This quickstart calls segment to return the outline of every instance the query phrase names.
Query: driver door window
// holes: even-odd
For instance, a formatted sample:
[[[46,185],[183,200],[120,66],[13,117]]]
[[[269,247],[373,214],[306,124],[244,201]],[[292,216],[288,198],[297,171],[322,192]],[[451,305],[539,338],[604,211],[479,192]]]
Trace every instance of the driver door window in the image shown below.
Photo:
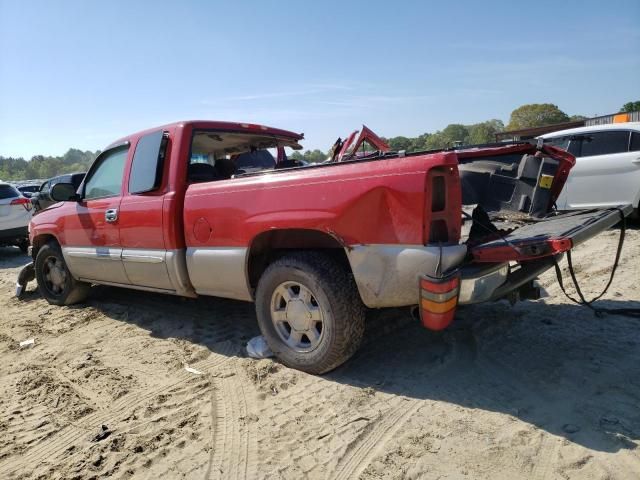
[[[123,174],[128,152],[127,148],[121,148],[105,154],[96,167],[91,173],[85,184],[84,195],[84,199],[87,200],[117,196],[121,194]]]

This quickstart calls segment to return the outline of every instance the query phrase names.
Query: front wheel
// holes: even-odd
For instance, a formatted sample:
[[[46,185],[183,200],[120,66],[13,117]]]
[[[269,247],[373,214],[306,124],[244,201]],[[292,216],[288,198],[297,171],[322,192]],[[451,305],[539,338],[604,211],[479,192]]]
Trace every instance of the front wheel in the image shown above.
[[[260,279],[256,292],[256,307],[258,322],[262,333],[274,354],[286,365],[313,374],[325,373],[339,366],[351,357],[359,346],[364,332],[365,308],[361,301],[355,284],[348,270],[329,255],[315,252],[296,252],[276,260],[266,270]]]
[[[66,265],[60,248],[57,243],[50,242],[41,247],[37,255],[35,263],[35,272],[39,290],[41,294],[50,304],[59,305],[69,305],[83,301],[89,293],[90,285],[86,283],[78,281],[73,278]]]

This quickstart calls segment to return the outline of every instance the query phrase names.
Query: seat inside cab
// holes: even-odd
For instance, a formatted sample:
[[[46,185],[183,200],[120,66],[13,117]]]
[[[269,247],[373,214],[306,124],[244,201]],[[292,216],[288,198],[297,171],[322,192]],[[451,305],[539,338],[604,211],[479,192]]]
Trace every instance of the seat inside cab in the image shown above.
[[[292,167],[303,166],[296,160],[288,160],[285,155],[278,163],[276,159],[278,147],[290,146],[300,148],[297,143],[266,135],[247,133],[235,133],[208,131],[196,131],[193,135],[187,176],[190,183],[206,182],[229,179],[239,175]]]

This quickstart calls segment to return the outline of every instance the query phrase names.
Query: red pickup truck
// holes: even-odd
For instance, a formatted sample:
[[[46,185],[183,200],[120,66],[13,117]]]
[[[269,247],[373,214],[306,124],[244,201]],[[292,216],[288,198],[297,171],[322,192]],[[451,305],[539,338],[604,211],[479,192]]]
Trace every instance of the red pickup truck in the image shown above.
[[[553,205],[575,160],[569,153],[549,146],[521,143],[455,150],[408,153],[390,151],[371,131],[369,144],[379,146],[376,152],[357,153],[362,137],[350,153],[344,147],[325,164],[304,165],[286,158],[284,148],[300,149],[301,134],[252,124],[205,121],[185,121],[133,134],[110,145],[95,161],[79,189],[61,182],[53,187],[51,197],[60,202],[34,216],[30,225],[33,265],[40,293],[52,304],[67,305],[84,300],[91,284],[102,284],[192,297],[208,295],[255,302],[259,326],[273,352],[285,364],[308,372],[324,373],[343,363],[356,351],[363,334],[366,308],[418,306],[422,322],[428,329],[444,329],[453,319],[457,305],[489,301],[531,291],[532,279],[552,265],[553,258],[619,221],[619,210],[611,209],[554,216]],[[29,268],[20,274],[22,287],[29,278]]]

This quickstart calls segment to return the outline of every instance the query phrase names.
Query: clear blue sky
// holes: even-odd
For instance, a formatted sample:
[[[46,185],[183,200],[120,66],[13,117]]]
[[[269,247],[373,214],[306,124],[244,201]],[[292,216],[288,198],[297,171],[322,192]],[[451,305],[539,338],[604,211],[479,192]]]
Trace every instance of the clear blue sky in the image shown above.
[[[342,136],[364,123],[383,136],[413,135],[444,128],[449,123],[473,123],[496,117],[507,122],[512,109],[525,103],[552,102],[569,114],[595,115],[617,111],[624,102],[640,99],[640,1],[453,1],[254,1],[64,1],[0,0],[0,155],[30,157],[35,154],[61,155],[70,147],[95,150],[128,133],[181,119],[220,119],[261,123],[306,133],[305,147],[327,149],[337,136]]]

